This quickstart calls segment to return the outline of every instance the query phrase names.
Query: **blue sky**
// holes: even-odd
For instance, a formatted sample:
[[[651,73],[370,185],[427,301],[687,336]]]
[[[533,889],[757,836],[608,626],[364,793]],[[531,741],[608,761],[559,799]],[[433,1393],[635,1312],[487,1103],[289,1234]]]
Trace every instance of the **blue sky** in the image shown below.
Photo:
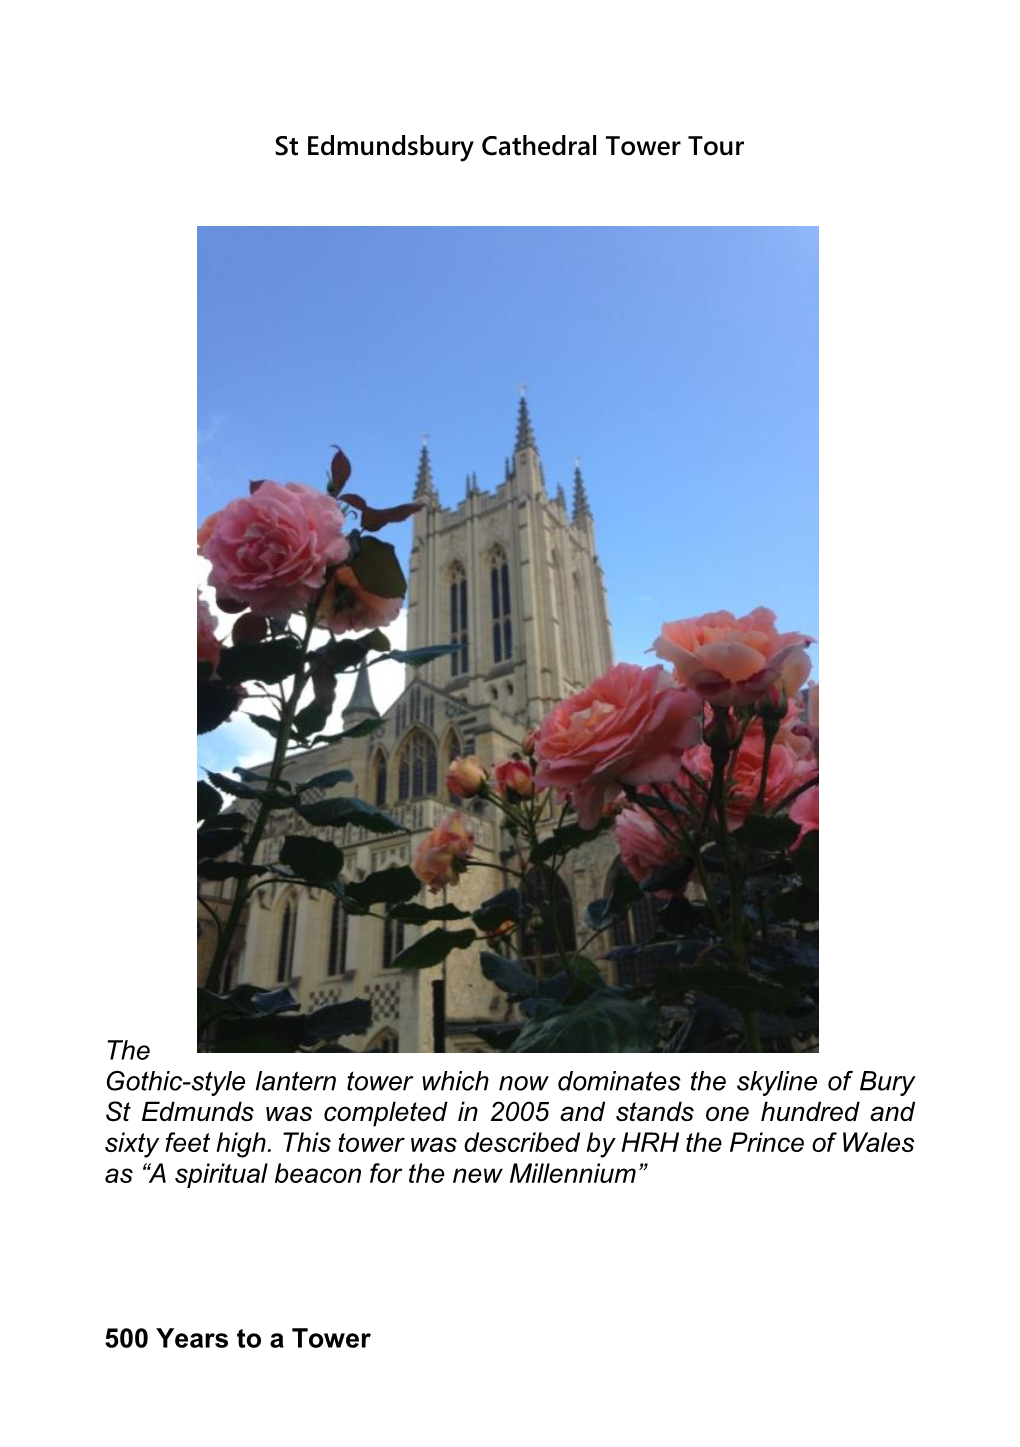
[[[518,384],[524,381],[548,487],[569,486],[578,453],[594,514],[618,658],[640,661],[662,622],[725,606],[739,613],[762,602],[777,611],[780,627],[817,633],[818,260],[815,228],[202,228],[199,232],[199,517],[243,491],[252,476],[320,483],[337,442],[355,465],[351,488],[377,504],[409,499],[425,432],[442,501],[459,501],[470,470],[484,489],[498,484],[513,443]],[[409,523],[386,533],[406,560]]]

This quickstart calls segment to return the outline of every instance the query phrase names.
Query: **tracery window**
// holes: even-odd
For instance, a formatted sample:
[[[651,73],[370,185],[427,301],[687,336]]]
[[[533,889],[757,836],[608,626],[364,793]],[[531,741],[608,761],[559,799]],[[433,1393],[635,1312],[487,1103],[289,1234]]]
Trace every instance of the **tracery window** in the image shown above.
[[[383,969],[391,966],[394,960],[402,951],[404,947],[404,923],[387,915],[384,920],[383,941]]]
[[[543,922],[539,930],[525,932],[525,953],[530,959],[540,954],[546,973],[561,969],[558,944],[566,953],[576,949],[576,935],[572,900],[565,884],[559,876],[555,876],[555,894],[551,896],[549,877],[543,870],[534,867],[526,876],[521,885],[521,893],[526,904],[532,906],[535,916],[541,914]],[[555,900],[555,925],[549,903],[552,896]]]
[[[435,744],[421,729],[414,729],[408,737],[401,752],[398,770],[398,799],[402,801],[435,795],[437,788],[437,758]]]
[[[505,553],[498,545],[493,551],[490,558],[490,583],[492,622],[493,658],[495,663],[509,661],[512,657],[513,648],[509,568]]]
[[[385,806],[387,799],[387,766],[385,754],[380,750],[376,755],[373,763],[374,795],[374,802],[377,807]]]
[[[646,895],[621,917],[617,918],[612,925],[612,939],[614,948],[648,944],[654,937],[658,925],[653,901]],[[616,962],[617,984],[627,987],[653,984],[657,968],[665,964],[675,964],[675,957],[667,948],[662,951],[649,952]],[[605,894],[608,899],[619,874],[623,872],[623,865],[618,861],[611,871],[605,886]]]
[[[281,921],[277,960],[276,982],[281,984],[291,978],[293,964],[294,946],[296,927],[296,906],[289,899],[284,908]]]
[[[467,578],[463,566],[458,562],[451,567],[449,574],[450,622],[450,641],[454,648],[451,658],[451,677],[462,676],[468,672],[469,658]]]
[[[327,962],[327,975],[336,976],[344,973],[346,969],[349,925],[349,916],[342,908],[339,900],[335,900],[332,909],[329,948]]]

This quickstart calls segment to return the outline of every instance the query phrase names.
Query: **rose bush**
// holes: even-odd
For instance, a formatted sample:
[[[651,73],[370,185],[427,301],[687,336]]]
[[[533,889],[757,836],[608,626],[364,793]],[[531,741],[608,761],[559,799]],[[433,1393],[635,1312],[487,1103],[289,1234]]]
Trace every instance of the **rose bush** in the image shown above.
[[[676,680],[711,702],[726,706],[753,704],[772,689],[781,688],[788,698],[797,692],[810,676],[811,664],[805,648],[814,640],[802,633],[777,633],[775,613],[761,606],[740,618],[725,610],[664,624],[653,646],[657,655],[673,664]]]

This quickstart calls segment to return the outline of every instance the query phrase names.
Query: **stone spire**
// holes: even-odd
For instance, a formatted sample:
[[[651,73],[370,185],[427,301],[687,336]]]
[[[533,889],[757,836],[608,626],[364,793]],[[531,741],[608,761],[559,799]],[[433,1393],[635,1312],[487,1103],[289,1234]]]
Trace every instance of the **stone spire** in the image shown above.
[[[534,436],[530,417],[525,396],[522,394],[520,398],[517,423],[517,429],[515,445],[515,453],[529,447],[537,452],[537,447]]]
[[[414,496],[414,500],[429,499],[435,499],[437,495],[434,484],[430,460],[427,445],[423,443],[420,456]]]
[[[504,482],[509,481],[512,475],[512,470],[509,458],[505,457],[504,476]]]
[[[468,499],[473,495],[478,494],[480,491],[476,472],[471,472],[466,475],[466,488],[465,495]]]
[[[363,660],[359,668],[354,689],[342,717],[343,724],[346,729],[365,718],[376,718],[380,717],[372,696],[366,661]]]
[[[573,515],[572,519],[575,524],[586,518],[591,518],[592,514],[580,468],[575,465],[573,495]]]
[[[563,508],[566,513],[567,509],[567,499],[562,484],[557,486],[556,501]]]

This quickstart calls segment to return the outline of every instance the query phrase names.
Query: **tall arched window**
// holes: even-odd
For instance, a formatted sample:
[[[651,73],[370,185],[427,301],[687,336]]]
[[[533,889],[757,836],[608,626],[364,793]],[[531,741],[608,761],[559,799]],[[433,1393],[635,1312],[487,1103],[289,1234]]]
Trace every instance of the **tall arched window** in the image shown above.
[[[442,751],[442,761],[444,765],[444,769],[448,769],[455,758],[462,756],[464,750],[457,731],[451,728],[446,737]],[[448,797],[456,802],[458,797],[451,793]]]
[[[631,907],[625,915],[615,920],[612,926],[612,939],[614,948],[647,944],[653,940],[657,926],[656,910],[651,898],[646,895]],[[662,952],[655,951],[616,961],[617,984],[624,986],[649,985],[653,983],[656,969],[665,964],[675,964],[675,956],[667,949]],[[608,899],[618,875],[624,871],[621,861],[617,861],[610,873],[605,885],[605,894]]]
[[[565,674],[572,680],[576,675],[570,642],[570,631],[565,589],[564,572],[557,554],[554,550],[551,558],[553,578],[553,592],[559,629],[561,664]]]
[[[457,677],[468,673],[468,603],[466,574],[462,564],[455,562],[449,572],[450,622],[450,640],[455,649],[451,655],[451,677]]]
[[[332,908],[327,970],[328,976],[335,976],[345,973],[346,965],[349,927],[349,917],[342,908],[339,900],[335,900]]]
[[[276,983],[283,983],[290,979],[292,973],[297,910],[296,903],[288,900],[282,913],[277,959]]]
[[[380,1032],[366,1048],[366,1053],[399,1053],[399,1046],[397,1034],[392,1028],[386,1028]]]
[[[580,576],[576,571],[573,576],[574,604],[580,650],[580,656],[577,660],[583,684],[587,685],[594,678],[594,669],[591,652],[590,629],[593,625],[594,619],[586,605],[583,584]]]
[[[374,784],[373,793],[375,805],[379,807],[385,806],[387,799],[387,768],[385,755],[381,750],[376,753],[372,768],[372,772]]]
[[[394,960],[402,951],[404,947],[404,923],[387,915],[384,920],[383,943],[383,967],[387,968],[391,966]]]
[[[408,737],[401,752],[398,773],[398,797],[400,801],[435,795],[437,788],[437,758],[435,745],[423,731],[415,728]]]
[[[566,886],[559,876],[555,876],[555,925],[550,904],[550,877],[541,869],[535,867],[526,876],[521,885],[523,900],[533,908],[534,914],[543,916],[541,929],[526,933],[526,954],[531,959],[540,954],[546,971],[554,971],[560,968],[559,947],[568,952],[576,950],[576,936],[572,901]]]
[[[490,555],[490,582],[492,622],[493,657],[496,664],[512,659],[513,647],[511,613],[509,568],[506,556],[501,547],[497,546]]]

